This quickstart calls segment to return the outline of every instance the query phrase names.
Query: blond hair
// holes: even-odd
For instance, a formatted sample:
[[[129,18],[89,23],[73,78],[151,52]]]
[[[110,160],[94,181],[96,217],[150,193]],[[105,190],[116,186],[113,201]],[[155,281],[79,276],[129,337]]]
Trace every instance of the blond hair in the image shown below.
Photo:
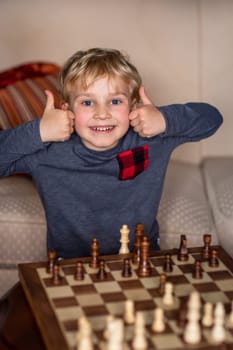
[[[68,59],[61,70],[60,79],[60,89],[62,100],[69,102],[69,97],[72,87],[77,80],[80,79],[83,88],[85,89],[97,79],[106,76],[110,78],[120,77],[131,87],[132,99],[139,101],[139,95],[138,91],[141,84],[141,78],[135,66],[130,62],[128,57],[118,50],[112,49],[93,48],[86,51],[78,51]]]

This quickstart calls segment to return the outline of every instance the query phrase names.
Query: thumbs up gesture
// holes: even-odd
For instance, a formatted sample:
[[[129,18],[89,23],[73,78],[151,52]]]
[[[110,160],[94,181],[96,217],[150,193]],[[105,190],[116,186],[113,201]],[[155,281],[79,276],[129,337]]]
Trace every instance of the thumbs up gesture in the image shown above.
[[[45,91],[47,98],[46,104],[42,118],[40,122],[40,135],[43,142],[60,141],[64,141],[68,140],[73,132],[74,128],[74,121],[75,117],[73,113],[69,110],[65,104],[61,109],[56,109],[54,106],[54,97],[51,91],[47,90]]]
[[[146,94],[143,86],[141,86],[139,90],[140,100],[141,98],[141,104],[139,107],[135,107],[131,112],[129,116],[130,123],[136,133],[143,137],[151,137],[159,134],[164,132],[166,128],[165,120],[162,114],[153,104]]]

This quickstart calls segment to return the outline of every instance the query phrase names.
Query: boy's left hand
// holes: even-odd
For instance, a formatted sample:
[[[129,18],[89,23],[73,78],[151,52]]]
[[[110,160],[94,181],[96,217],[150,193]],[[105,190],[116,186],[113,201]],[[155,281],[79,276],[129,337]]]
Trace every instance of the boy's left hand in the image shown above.
[[[135,132],[137,132],[140,136],[145,137],[152,137],[164,132],[166,128],[165,120],[162,114],[153,104],[146,94],[143,86],[141,86],[139,90],[140,99],[142,104],[138,107],[134,108],[129,115],[130,124],[133,128]]]

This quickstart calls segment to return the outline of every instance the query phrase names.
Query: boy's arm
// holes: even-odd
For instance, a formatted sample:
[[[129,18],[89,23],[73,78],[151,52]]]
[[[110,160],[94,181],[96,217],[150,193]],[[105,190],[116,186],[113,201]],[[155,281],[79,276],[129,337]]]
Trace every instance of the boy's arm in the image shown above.
[[[163,136],[166,137],[176,137],[179,144],[185,142],[198,141],[202,139],[206,138],[214,134],[219,128],[223,121],[222,115],[220,113],[215,107],[209,104],[205,103],[188,103],[183,105],[181,104],[176,104],[168,106],[159,107],[159,108],[163,115],[166,122],[166,130]]]
[[[31,167],[30,156],[46,147],[48,142],[57,141],[64,141],[69,139],[73,131],[74,117],[73,113],[69,111],[64,107],[61,109],[54,109],[54,97],[50,91],[46,91],[47,99],[47,103],[42,117],[23,124],[17,127],[0,132],[0,176],[7,176],[14,173],[31,173]]]
[[[135,109],[130,113],[129,117],[131,121],[131,125],[137,133],[144,137],[152,137],[160,134],[164,137],[176,137],[179,143],[191,141],[197,141],[212,135],[220,126],[223,120],[222,116],[216,108],[206,103],[197,103],[177,104],[159,107],[155,107],[146,95],[143,87],[141,87],[139,91],[142,103],[140,107]]]
[[[14,173],[30,173],[30,167],[25,160],[27,156],[28,156],[41,150],[45,148],[45,144],[41,141],[39,129],[40,120],[36,118],[35,120],[28,122],[14,128],[5,130],[0,132],[0,176],[6,176],[10,175]]]

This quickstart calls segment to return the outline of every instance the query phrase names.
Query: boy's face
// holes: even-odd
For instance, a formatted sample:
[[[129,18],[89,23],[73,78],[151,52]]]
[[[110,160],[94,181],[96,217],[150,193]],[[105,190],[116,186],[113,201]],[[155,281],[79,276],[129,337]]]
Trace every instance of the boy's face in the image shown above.
[[[70,108],[73,112],[75,116],[75,130],[86,147],[98,151],[102,151],[110,149],[117,145],[119,141],[126,133],[129,127],[129,117],[128,117],[132,104],[130,87],[121,78],[117,77],[112,80],[107,77],[103,77],[93,82],[85,90],[78,79],[72,89],[70,96]]]

